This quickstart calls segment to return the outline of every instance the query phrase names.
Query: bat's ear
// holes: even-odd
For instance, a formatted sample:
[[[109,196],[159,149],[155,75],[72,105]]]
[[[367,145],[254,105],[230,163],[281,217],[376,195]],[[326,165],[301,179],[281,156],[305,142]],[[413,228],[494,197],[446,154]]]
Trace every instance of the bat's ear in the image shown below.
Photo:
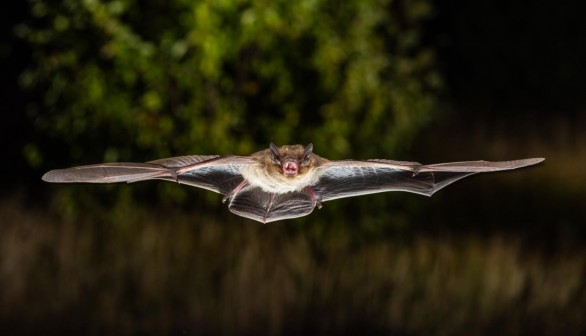
[[[311,153],[312,155],[313,148],[313,144],[311,143],[309,143],[305,149],[303,153],[302,160],[301,159],[302,164],[306,165],[309,164]]]
[[[271,158],[272,162],[276,164],[280,164],[280,160],[279,159],[280,153],[278,148],[275,144],[271,142],[269,147],[270,149]]]

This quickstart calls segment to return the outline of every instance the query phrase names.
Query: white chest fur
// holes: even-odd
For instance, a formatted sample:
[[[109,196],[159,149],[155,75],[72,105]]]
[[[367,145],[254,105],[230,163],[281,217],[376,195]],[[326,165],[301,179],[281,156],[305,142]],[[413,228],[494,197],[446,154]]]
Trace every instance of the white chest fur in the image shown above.
[[[260,187],[263,191],[271,193],[284,193],[301,190],[308,186],[314,185],[318,182],[320,175],[320,170],[316,169],[313,169],[302,175],[291,177],[286,177],[280,174],[270,174],[259,165],[249,165],[243,167],[241,171],[244,178],[248,181],[250,185]]]

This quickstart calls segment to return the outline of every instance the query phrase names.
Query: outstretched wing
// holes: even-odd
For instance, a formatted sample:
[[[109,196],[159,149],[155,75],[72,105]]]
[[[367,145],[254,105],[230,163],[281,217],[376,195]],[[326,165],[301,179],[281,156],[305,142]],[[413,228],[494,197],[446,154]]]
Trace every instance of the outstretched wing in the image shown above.
[[[241,166],[254,163],[251,158],[239,156],[195,156],[176,157],[152,161],[145,163],[107,163],[83,166],[49,171],[42,177],[43,181],[58,183],[101,183],[134,182],[156,179],[172,181],[210,190],[225,195],[229,193],[243,181],[240,171]]]
[[[241,171],[242,166],[259,163],[250,157],[236,156],[183,156],[142,163],[105,163],[50,171],[43,176],[43,181],[60,183],[100,183],[133,182],[156,179],[171,181],[206,189],[225,195],[225,200],[229,200],[229,209],[235,214],[265,223],[279,220],[304,216],[312,212],[319,201],[325,201],[341,198],[387,191],[406,191],[430,196],[438,190],[464,177],[478,173],[513,169],[535,164],[544,159],[532,159],[498,162],[474,161],[424,165],[418,163],[383,160],[357,161],[328,161],[319,167],[319,181],[314,185],[296,192],[280,193],[269,193],[244,181]]]
[[[238,215],[264,223],[285,219],[299,217],[309,214],[315,206],[315,201],[307,191],[286,193],[282,194],[268,193],[259,188],[247,184],[241,174],[242,165],[257,164],[257,162],[248,157],[234,156],[182,156],[141,163],[106,163],[54,170],[47,173],[42,177],[44,181],[58,183],[101,183],[134,182],[149,180],[165,180],[206,189],[225,195],[230,211]]]
[[[322,202],[340,198],[390,191],[405,191],[430,196],[437,191],[458,180],[477,173],[498,171],[514,169],[531,165],[541,162],[542,158],[495,162],[481,161],[453,162],[428,165],[424,165],[414,162],[407,162],[384,160],[355,161],[351,160],[339,161],[330,161],[321,167],[322,171],[319,182],[312,188]]]

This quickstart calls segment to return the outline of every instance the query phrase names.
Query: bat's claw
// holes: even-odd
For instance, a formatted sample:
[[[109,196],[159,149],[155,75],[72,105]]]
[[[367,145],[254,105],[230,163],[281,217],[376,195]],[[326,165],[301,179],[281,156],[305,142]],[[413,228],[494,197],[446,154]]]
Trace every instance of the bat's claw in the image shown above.
[[[413,170],[412,178],[413,177],[414,177],[419,174],[419,173],[421,169],[420,167],[415,167]]]
[[[175,181],[175,182],[179,183],[177,171],[175,170],[170,170],[170,174],[171,176]]]

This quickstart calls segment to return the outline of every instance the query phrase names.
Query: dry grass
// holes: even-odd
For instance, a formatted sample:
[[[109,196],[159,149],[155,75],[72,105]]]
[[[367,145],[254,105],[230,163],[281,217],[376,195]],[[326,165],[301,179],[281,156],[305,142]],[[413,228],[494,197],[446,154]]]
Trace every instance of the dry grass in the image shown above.
[[[514,237],[497,234],[484,238],[472,235],[418,235],[409,242],[389,237],[367,244],[357,243],[348,231],[320,238],[302,231],[287,230],[294,222],[262,226],[233,216],[213,217],[166,213],[162,210],[149,210],[126,215],[124,209],[116,209],[104,219],[87,217],[62,220],[41,210],[28,209],[19,201],[11,199],[0,203],[0,321],[4,329],[16,334],[30,332],[48,334],[175,334],[297,334],[309,332],[323,334],[379,333],[418,334],[576,334],[586,331],[586,290],[584,283],[586,272],[586,249],[561,249],[545,254],[539,246],[531,247]]]

